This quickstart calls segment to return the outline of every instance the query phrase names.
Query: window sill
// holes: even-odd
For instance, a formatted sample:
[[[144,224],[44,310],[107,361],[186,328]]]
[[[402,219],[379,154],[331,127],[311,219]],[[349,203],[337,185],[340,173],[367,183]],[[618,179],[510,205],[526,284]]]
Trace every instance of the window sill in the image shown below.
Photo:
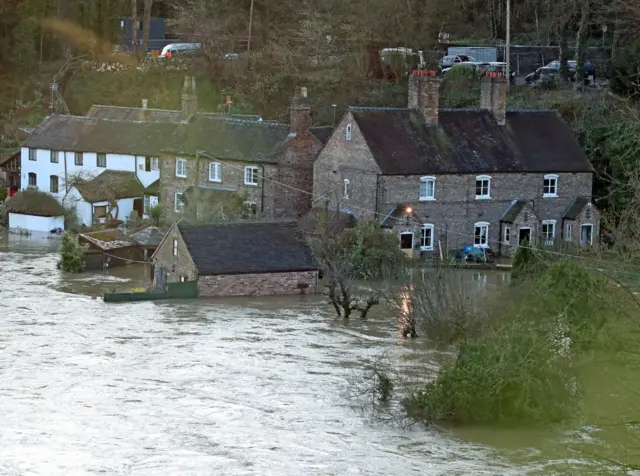
[[[543,198],[558,198],[558,195],[556,194],[543,194]]]
[[[175,177],[178,178],[187,178],[187,176],[185,175],[180,175],[176,174]]]
[[[419,201],[434,201],[436,200],[435,197],[419,197]]]
[[[209,178],[208,181],[211,182],[220,183],[223,181],[220,179],[215,179]]]
[[[259,185],[256,183],[246,183],[245,181],[244,185],[247,186],[257,187]]]
[[[476,194],[475,199],[476,200],[490,200],[491,198],[491,196],[477,196]]]
[[[434,251],[434,247],[433,246],[429,247],[422,247],[422,246],[418,249],[421,251]]]
[[[473,247],[476,248],[488,248],[488,244],[474,244]]]

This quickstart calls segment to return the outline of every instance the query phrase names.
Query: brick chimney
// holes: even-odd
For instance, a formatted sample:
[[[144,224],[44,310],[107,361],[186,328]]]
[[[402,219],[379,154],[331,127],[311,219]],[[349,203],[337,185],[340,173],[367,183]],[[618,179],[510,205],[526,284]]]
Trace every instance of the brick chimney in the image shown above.
[[[439,107],[439,93],[441,82],[441,78],[437,77],[436,71],[418,69],[413,71],[409,79],[408,100],[408,108],[419,111],[427,124],[434,125],[438,124]]]
[[[184,82],[181,99],[182,99],[182,112],[183,120],[193,115],[197,114],[198,107],[197,102],[197,94],[196,89],[195,78],[186,76]]]
[[[291,103],[290,110],[290,133],[296,135],[296,136],[308,134],[311,126],[311,107],[308,101],[306,87],[296,87]]]
[[[508,86],[508,81],[501,73],[495,72],[486,72],[481,81],[481,89],[480,108],[490,111],[499,125],[505,125],[506,119],[506,113]]]
[[[146,121],[148,118],[148,99],[142,99],[142,107],[140,111],[140,118],[139,116],[140,121]]]

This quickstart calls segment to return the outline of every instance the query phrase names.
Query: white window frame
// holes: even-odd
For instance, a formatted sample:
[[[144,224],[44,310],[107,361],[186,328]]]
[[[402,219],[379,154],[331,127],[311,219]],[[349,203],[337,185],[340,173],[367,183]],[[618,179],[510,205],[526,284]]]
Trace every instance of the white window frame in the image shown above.
[[[106,168],[107,166],[107,154],[105,153],[96,153],[96,167],[102,168]],[[104,159],[104,165],[100,165],[100,161],[101,155]]]
[[[244,184],[250,186],[259,186],[259,168],[255,166],[245,166],[244,171]],[[255,182],[253,182],[254,174],[255,171]]]
[[[543,184],[543,198],[554,198],[558,197],[558,178],[559,178],[557,174],[546,174],[544,175]],[[545,192],[545,186],[544,182],[548,180],[550,181],[552,180],[554,181],[553,192]],[[551,190],[551,185],[550,188]]]
[[[489,246],[489,229],[490,223],[488,222],[478,222],[474,223],[474,242],[473,246],[476,248],[488,248]],[[476,228],[486,228],[485,238],[485,242],[483,243],[475,243],[476,232]],[[480,236],[482,237],[482,230]]]
[[[184,207],[184,203],[182,199],[183,195],[183,193],[179,192],[175,192],[174,197],[174,208],[175,212],[182,212]],[[178,197],[180,197],[180,201],[179,199]]]
[[[349,187],[350,183],[349,179],[344,179],[343,181],[344,185],[343,194],[343,199],[349,199],[350,195],[349,194]]]
[[[151,170],[154,171],[159,170],[159,157],[151,157]]]
[[[504,244],[510,245],[511,231],[511,227],[509,226],[505,226],[504,232],[504,236],[503,238]]]
[[[474,185],[475,190],[474,191],[476,200],[487,199],[491,199],[491,176],[485,175],[480,175],[476,177]],[[487,193],[485,194],[478,195],[477,192],[478,185],[478,181],[484,182],[485,180],[487,183]],[[481,189],[483,188],[481,183]]]
[[[423,251],[430,251],[434,250],[435,232],[435,225],[428,223],[422,225],[420,232],[420,245],[421,243],[420,250]],[[430,241],[431,241],[430,245],[424,245],[422,244],[425,237],[425,231],[430,229]]]
[[[173,238],[173,256],[176,257],[178,256],[178,240],[177,238]]]
[[[436,178],[432,176],[424,176],[426,177],[421,177],[420,182],[419,201],[431,201],[435,200],[435,188]],[[428,185],[431,181],[432,185],[431,195],[428,195]],[[423,182],[425,185],[425,195],[422,194],[422,190]]]
[[[569,242],[573,241],[573,223],[572,221],[568,221],[565,225],[565,241]]]
[[[151,197],[148,195],[144,195],[143,198],[143,214],[146,215],[148,214],[148,211],[150,207]]]
[[[187,161],[185,158],[177,157],[176,158],[175,175],[179,178],[186,178],[187,176]],[[184,164],[181,171],[181,164]]]
[[[37,149],[31,148],[29,148],[28,151],[28,159],[31,161],[37,161]]]
[[[348,142],[349,141],[352,139],[352,127],[351,123],[350,123],[346,125],[345,130],[345,138]]]
[[[404,230],[406,231],[401,231],[398,235],[400,249],[402,250],[409,249],[413,250],[415,247],[415,233],[412,231],[408,231]],[[402,248],[402,235],[406,235],[404,234],[409,234],[412,236],[411,247],[412,248]]]
[[[51,150],[50,153],[50,162],[53,163],[59,163],[60,155],[60,151]]]
[[[219,162],[210,162],[209,165],[209,176],[208,178],[210,182],[221,182],[222,180],[222,164]]]
[[[580,227],[580,236],[579,241],[581,246],[587,245],[587,243],[583,243],[582,240],[582,229],[587,226],[591,228],[591,234],[590,241],[588,244],[589,246],[593,246],[593,238],[595,226],[591,223],[583,223]]]
[[[542,238],[545,245],[549,246],[553,244],[555,240],[556,228],[556,220],[544,220],[542,221],[541,232]],[[551,238],[550,240],[546,238],[544,231],[544,227],[549,225],[552,225],[552,231]]]

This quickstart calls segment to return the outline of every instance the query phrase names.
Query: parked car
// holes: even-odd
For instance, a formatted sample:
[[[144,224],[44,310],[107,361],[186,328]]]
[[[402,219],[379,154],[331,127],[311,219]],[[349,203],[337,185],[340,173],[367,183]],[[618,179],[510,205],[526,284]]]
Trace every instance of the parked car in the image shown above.
[[[175,56],[180,56],[195,55],[201,52],[201,43],[173,43],[164,47],[159,57],[170,59]]]
[[[556,60],[549,63],[545,66],[526,76],[525,80],[527,84],[532,84],[541,80],[543,76],[559,76],[560,66],[560,61]],[[589,82],[589,76],[592,76],[594,80],[596,76],[596,67],[589,61],[585,61],[585,82]],[[576,67],[577,64],[575,60],[569,60],[567,63],[570,76],[570,80],[575,81]]]
[[[502,62],[465,62],[461,63],[456,63],[448,67],[443,68],[441,72],[441,76],[445,76],[447,72],[454,68],[458,68],[462,67],[473,68],[478,74],[482,74],[486,72],[496,72],[501,73],[505,75],[506,63]],[[510,70],[510,80],[511,84],[515,84],[515,72]]]
[[[476,62],[475,58],[467,55],[449,55],[443,57],[440,61],[440,65],[441,69],[452,66],[457,63]]]

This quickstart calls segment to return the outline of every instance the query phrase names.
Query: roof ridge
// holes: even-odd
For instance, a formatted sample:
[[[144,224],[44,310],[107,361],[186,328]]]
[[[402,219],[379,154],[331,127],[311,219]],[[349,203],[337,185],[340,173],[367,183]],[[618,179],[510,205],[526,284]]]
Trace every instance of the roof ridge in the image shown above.
[[[362,110],[374,110],[387,111],[385,110],[392,111],[405,111],[410,110],[410,108],[404,107],[403,108],[399,107],[395,107],[375,106],[348,106],[349,110],[355,110],[353,111]]]
[[[257,126],[276,129],[276,128],[289,129],[291,125],[283,123],[271,121],[265,121],[263,120],[259,121],[246,119],[242,119],[234,117],[229,117],[221,115],[222,116],[209,116],[205,118],[221,122],[233,124]]]

